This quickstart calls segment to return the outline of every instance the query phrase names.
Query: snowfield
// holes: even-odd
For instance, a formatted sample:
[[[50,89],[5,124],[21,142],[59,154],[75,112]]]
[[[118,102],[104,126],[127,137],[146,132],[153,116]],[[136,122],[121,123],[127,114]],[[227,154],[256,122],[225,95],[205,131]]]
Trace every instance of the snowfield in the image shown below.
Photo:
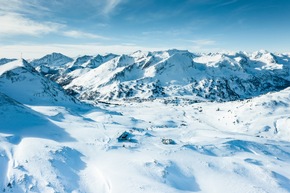
[[[145,101],[116,99],[111,101],[94,103],[90,100],[86,103],[80,102],[70,96],[58,85],[37,72],[27,62],[18,60],[0,65],[0,192],[80,193],[135,193],[142,192],[153,193],[187,193],[191,192],[212,193],[286,193],[290,191],[290,88],[264,94],[250,99],[224,102],[210,102],[202,98],[195,102],[184,97],[162,97]],[[101,72],[104,67],[100,66],[91,70]],[[59,56],[55,56],[58,65],[62,64]],[[114,65],[110,61],[105,61],[106,65]],[[132,62],[130,58],[124,57],[126,61]],[[83,60],[88,63],[89,58]],[[93,75],[91,71],[85,72]],[[207,62],[211,63],[212,57]]]

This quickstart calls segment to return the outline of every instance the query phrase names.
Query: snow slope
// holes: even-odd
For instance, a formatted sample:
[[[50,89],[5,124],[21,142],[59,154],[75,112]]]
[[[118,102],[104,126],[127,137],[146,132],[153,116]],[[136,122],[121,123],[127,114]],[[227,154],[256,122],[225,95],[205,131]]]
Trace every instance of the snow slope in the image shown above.
[[[56,74],[53,70],[49,73],[43,73],[43,69],[41,72],[48,77],[49,77],[58,83],[63,86],[68,84],[74,79],[86,73],[92,69],[99,67],[102,64],[118,56],[113,54],[108,54],[104,56],[100,55],[94,56],[96,57],[90,56],[82,56],[77,58],[72,62],[65,65],[67,66],[57,72]]]
[[[195,192],[213,193],[218,192],[231,193],[258,192],[290,192],[290,135],[287,122],[290,116],[289,105],[290,91],[287,89],[280,92],[266,95],[255,99],[239,102],[214,103],[210,102],[188,104],[183,102],[166,104],[158,100],[140,103],[99,104],[99,108],[95,107],[80,109],[69,110],[60,106],[40,106],[32,105],[25,107],[7,96],[1,94],[1,114],[7,116],[1,116],[0,131],[0,156],[1,176],[0,181],[3,191],[8,192],[98,192],[102,193],[137,192],[170,192],[174,193]],[[117,139],[125,131],[129,133],[130,139],[121,141]],[[162,139],[172,139],[176,144],[168,145],[162,143]],[[9,124],[14,120],[18,121],[17,125]]]
[[[57,104],[74,103],[74,98],[65,94],[64,90],[60,86],[53,82],[42,76],[26,61],[21,59],[22,60],[17,60],[1,65],[0,66],[0,91],[5,94],[21,103],[28,104],[36,104],[41,105],[50,104],[48,105]]]

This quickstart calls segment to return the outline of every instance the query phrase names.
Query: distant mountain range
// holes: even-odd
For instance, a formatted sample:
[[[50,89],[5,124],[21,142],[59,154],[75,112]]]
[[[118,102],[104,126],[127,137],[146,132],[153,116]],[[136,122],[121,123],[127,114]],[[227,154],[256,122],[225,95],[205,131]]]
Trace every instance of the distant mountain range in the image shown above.
[[[120,99],[133,100],[144,100],[160,98],[173,98],[178,97],[201,101],[230,101],[250,98],[270,92],[278,91],[286,88],[290,86],[290,78],[289,74],[290,58],[289,54],[275,54],[263,50],[252,53],[240,52],[228,54],[222,53],[197,54],[182,50],[174,50],[150,52],[137,51],[131,54],[125,55],[118,55],[112,54],[92,56],[82,56],[75,58],[68,57],[59,53],[53,53],[45,56],[39,59],[29,60],[30,65],[36,69],[36,71],[62,86],[69,94],[82,100],[97,101],[120,100]],[[8,63],[14,60],[10,59],[1,59],[1,64]]]

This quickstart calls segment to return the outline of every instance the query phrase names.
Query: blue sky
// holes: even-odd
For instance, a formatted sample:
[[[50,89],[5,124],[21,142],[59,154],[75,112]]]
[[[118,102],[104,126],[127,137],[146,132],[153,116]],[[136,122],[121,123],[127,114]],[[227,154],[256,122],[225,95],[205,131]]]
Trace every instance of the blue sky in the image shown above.
[[[92,54],[112,52],[117,53],[128,53],[137,50],[162,50],[171,48],[184,49],[196,52],[236,51],[240,50],[249,51],[264,49],[275,52],[290,52],[290,0],[174,0],[24,0],[0,0],[0,57],[17,57],[21,52],[27,57],[36,57],[56,51],[72,56],[84,54]]]

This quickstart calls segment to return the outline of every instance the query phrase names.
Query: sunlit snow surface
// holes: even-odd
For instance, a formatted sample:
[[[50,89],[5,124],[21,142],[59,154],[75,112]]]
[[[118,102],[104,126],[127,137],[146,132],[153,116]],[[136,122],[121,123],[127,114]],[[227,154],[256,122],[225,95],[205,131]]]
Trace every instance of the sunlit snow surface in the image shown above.
[[[248,100],[221,103],[213,102],[194,103],[181,97],[168,99],[160,98],[144,102],[120,100],[109,101],[112,103],[98,103],[92,106],[78,102],[72,97],[68,96],[60,86],[40,74],[24,60],[20,60],[0,65],[0,192],[4,192],[79,193],[136,193],[140,192],[155,193],[187,193],[191,192],[218,193],[278,193],[290,192],[290,88],[270,93]],[[112,59],[120,61],[109,65],[119,64],[122,69],[123,61],[130,62],[132,58],[127,55]],[[274,63],[270,67],[280,69],[279,64],[273,67]],[[101,65],[98,70],[103,71]],[[211,63],[210,59],[206,62]]]
[[[25,106],[4,95],[1,95],[0,150],[0,178],[1,192],[110,192],[114,193],[125,192],[224,192],[253,192],[257,193],[272,192],[290,192],[290,112],[289,108],[290,90],[284,90],[278,93],[269,94],[252,100],[225,103],[165,104],[159,101],[138,103],[98,104],[98,107],[77,106]],[[130,141],[118,141],[117,139],[125,130],[131,134]],[[174,139],[176,145],[166,145],[162,143],[162,139]]]

